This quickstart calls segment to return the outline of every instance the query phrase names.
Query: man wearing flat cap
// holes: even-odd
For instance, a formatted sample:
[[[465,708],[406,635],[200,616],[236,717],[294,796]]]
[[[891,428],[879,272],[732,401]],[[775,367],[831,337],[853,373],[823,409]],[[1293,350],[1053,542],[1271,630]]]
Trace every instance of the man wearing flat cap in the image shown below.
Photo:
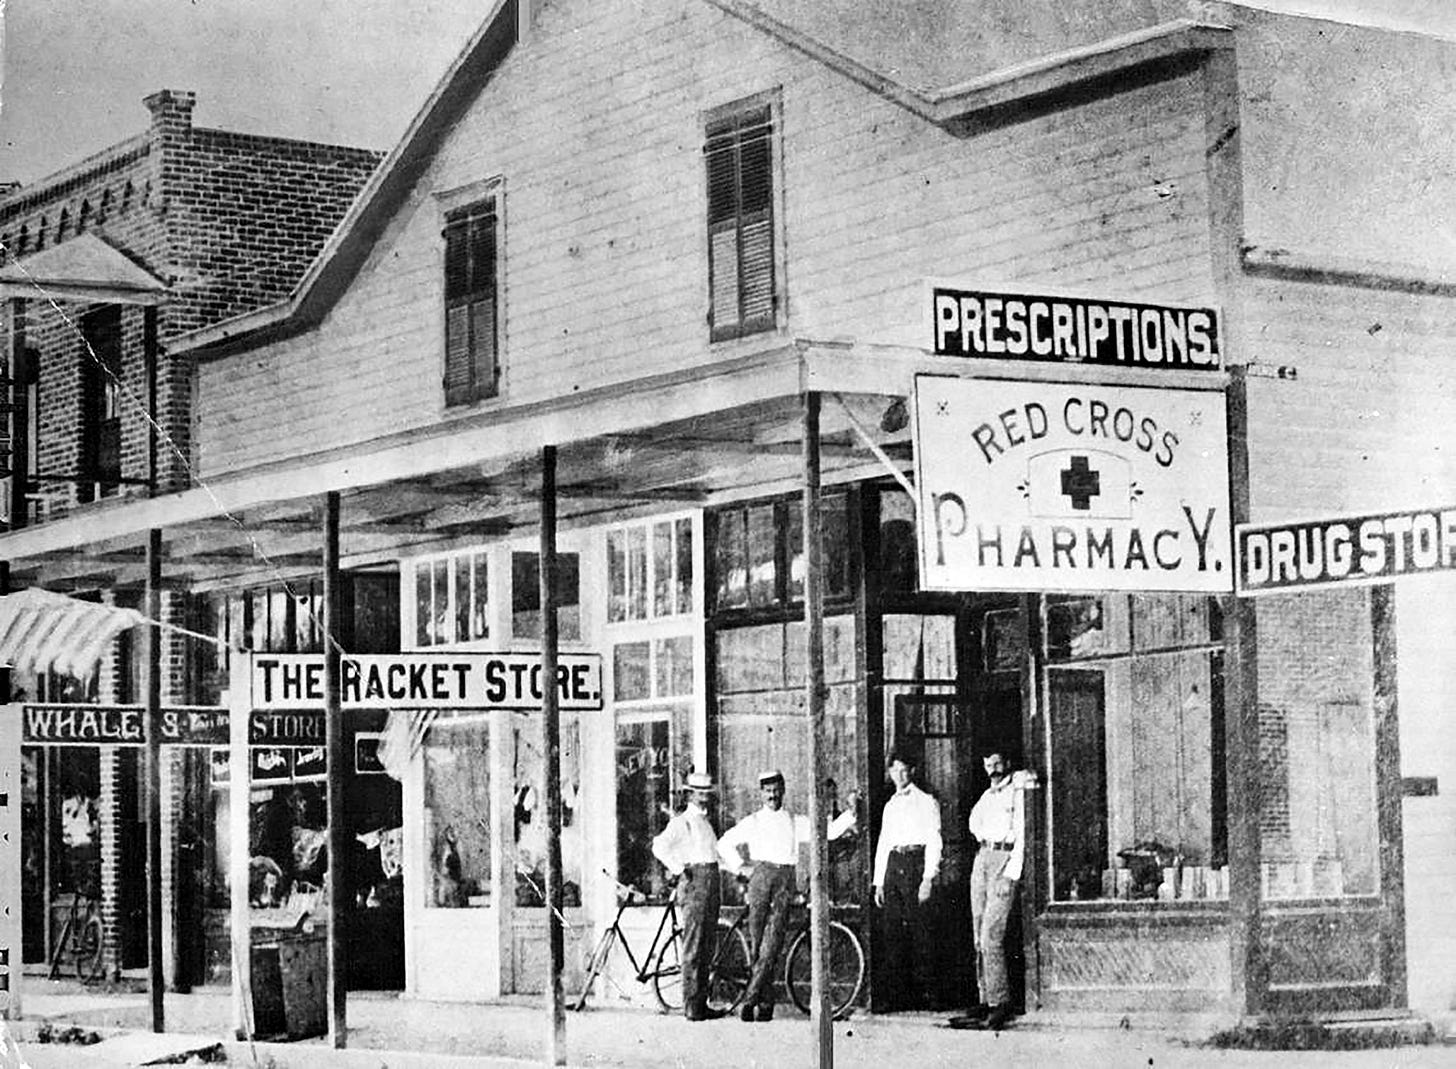
[[[751,977],[740,1012],[743,1021],[768,1021],[773,1018],[775,966],[783,945],[789,904],[795,892],[795,876],[800,846],[809,841],[813,831],[807,817],[784,811],[785,778],[778,770],[766,770],[758,776],[762,807],[735,824],[718,842],[719,857],[732,870],[747,877],[748,933],[751,955]],[[829,824],[828,839],[834,840],[855,826],[855,813],[851,807]]]
[[[684,1015],[691,1021],[709,1020],[723,1015],[707,1006],[709,967],[713,957],[721,895],[716,834],[707,813],[714,787],[712,776],[695,771],[687,775],[684,785],[688,793],[688,803],[653,840],[652,853],[677,881],[676,897],[682,932],[681,962]]]

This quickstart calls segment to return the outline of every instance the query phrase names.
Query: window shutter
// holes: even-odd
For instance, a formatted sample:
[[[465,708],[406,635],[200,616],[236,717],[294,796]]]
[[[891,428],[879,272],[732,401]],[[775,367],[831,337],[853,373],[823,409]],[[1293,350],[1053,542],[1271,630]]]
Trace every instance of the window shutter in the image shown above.
[[[462,303],[446,309],[446,351],[444,387],[446,405],[464,404],[472,400],[473,374],[470,340],[469,305]]]
[[[709,265],[712,333],[718,338],[773,327],[775,304],[773,229],[773,175],[771,111],[764,107],[710,126],[705,149],[708,185]]]
[[[444,390],[446,406],[467,404],[496,392],[498,373],[498,351],[495,307],[497,290],[496,217],[490,205],[464,211],[448,221],[445,231],[445,264],[446,329]]]

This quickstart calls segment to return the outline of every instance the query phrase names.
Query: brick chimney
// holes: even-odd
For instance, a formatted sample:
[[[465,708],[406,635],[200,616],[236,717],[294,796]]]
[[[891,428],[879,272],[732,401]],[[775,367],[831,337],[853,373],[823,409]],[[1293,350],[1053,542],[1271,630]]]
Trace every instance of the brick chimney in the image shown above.
[[[170,135],[186,138],[192,129],[192,113],[196,100],[195,92],[163,89],[144,98],[144,103],[151,112],[153,132],[163,136]]]

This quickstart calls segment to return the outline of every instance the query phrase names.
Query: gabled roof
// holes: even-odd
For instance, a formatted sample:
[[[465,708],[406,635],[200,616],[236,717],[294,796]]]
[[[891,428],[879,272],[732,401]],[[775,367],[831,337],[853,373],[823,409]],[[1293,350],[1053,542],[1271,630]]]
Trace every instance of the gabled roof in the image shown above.
[[[17,260],[0,269],[0,297],[128,304],[158,304],[167,297],[167,285],[99,237],[86,233]]]
[[[1174,62],[1230,45],[1228,29],[1185,20],[1155,21],[1163,10],[1184,11],[1182,0],[1061,0],[1060,5],[1017,0],[888,0],[703,0],[924,118],[962,135],[984,124],[1007,122],[1021,102],[1090,89],[1132,72]],[[382,163],[289,299],[176,339],[173,349],[193,351],[203,359],[301,332],[316,324],[346,289],[460,112],[479,95],[518,40],[519,8],[541,0],[497,0],[489,16],[449,68],[397,146]],[[880,56],[872,42],[899,41],[900,51]],[[947,79],[944,88],[925,88],[931,79]]]

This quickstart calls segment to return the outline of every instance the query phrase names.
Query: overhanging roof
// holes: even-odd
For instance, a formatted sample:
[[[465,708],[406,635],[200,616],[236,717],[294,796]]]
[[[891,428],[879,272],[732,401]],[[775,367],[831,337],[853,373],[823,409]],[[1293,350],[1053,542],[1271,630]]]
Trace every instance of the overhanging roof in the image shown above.
[[[17,260],[0,269],[0,297],[128,304],[153,305],[165,300],[168,294],[167,285],[99,237],[86,233]]]

